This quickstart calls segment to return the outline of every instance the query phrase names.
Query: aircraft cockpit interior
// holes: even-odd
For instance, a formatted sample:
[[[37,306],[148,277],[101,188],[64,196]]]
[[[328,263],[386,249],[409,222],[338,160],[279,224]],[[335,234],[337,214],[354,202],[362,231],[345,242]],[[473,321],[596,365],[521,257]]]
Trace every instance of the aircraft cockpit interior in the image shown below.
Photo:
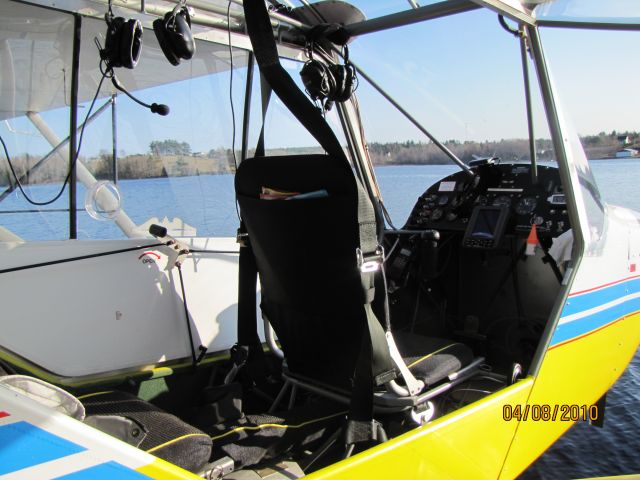
[[[573,352],[589,357],[592,343],[573,342],[638,313],[613,309],[640,296],[622,284],[636,281],[637,216],[602,204],[583,151],[554,113],[555,103],[533,9],[541,1],[459,0],[407,4],[399,13],[330,0],[291,8],[272,0],[149,0],[141,6],[118,0],[63,0],[59,7],[46,0],[0,1],[0,140],[7,166],[0,170],[0,249],[4,316],[0,336],[0,477],[3,472],[2,428],[18,418],[90,450],[96,445],[133,470],[163,459],[153,478],[189,478],[179,467],[208,479],[300,478],[319,471],[318,478],[510,477],[518,475],[569,428],[552,422],[544,426],[504,421],[499,412],[507,405],[596,403],[617,378],[600,359],[619,336],[607,332],[599,342],[599,378],[575,380],[582,389],[553,391],[556,378],[573,378]],[[40,391],[78,406],[70,415],[34,401],[23,407],[21,395],[36,397]],[[594,279],[604,262],[595,246],[613,258],[610,277]],[[485,46],[459,40],[462,31],[480,32]],[[602,304],[614,311],[594,320],[593,310]],[[496,438],[483,442],[485,424]],[[487,73],[508,79],[499,86]],[[440,52],[445,37],[452,53]]]
[[[460,171],[448,176],[428,187],[418,198],[403,228],[385,231],[386,262],[385,267],[390,298],[391,317],[405,329],[425,335],[455,339],[473,348],[475,354],[486,358],[486,368],[509,377],[526,372],[534,355],[560,288],[565,264],[572,240],[562,183],[556,166],[538,165],[535,173],[529,163],[501,163],[498,158],[477,159],[469,172]]]

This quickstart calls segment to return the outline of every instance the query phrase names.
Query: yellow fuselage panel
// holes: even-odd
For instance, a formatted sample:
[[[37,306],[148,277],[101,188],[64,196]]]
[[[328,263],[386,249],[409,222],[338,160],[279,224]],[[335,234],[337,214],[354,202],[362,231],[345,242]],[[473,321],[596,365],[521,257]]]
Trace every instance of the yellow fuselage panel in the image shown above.
[[[574,422],[560,419],[560,413],[567,412],[568,407],[575,405],[581,414],[597,401],[616,381],[633,357],[640,341],[640,313],[634,313],[623,317],[597,330],[549,349],[546,354],[539,373],[536,377],[528,403],[531,406],[548,406],[552,410],[558,405],[558,415],[555,421],[534,420],[531,416],[520,422],[500,478],[509,479],[514,478],[526,468],[568,429]]]
[[[525,404],[534,380],[529,378],[469,406],[456,411],[420,428],[414,430],[372,449],[310,475],[309,479],[347,478],[352,479],[410,479],[427,478],[450,479],[494,479],[498,477],[518,422],[503,421],[503,405]]]

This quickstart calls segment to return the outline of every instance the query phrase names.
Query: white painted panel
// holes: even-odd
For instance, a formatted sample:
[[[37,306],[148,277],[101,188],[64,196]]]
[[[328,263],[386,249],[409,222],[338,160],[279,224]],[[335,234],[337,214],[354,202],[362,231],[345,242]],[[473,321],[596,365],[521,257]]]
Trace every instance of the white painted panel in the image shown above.
[[[178,273],[176,269],[165,271],[167,258],[159,248],[139,259],[144,250],[140,250],[27,270],[0,274],[0,299],[2,306],[0,345],[59,375],[79,376],[147,365],[190,356],[189,342]],[[182,265],[195,347],[203,343],[211,351],[225,350],[235,342],[236,327],[237,273],[238,254],[203,254],[186,260]],[[0,264],[5,268],[154,243],[154,240],[72,241],[19,244],[0,244]],[[192,239],[194,248],[238,251],[234,239]]]

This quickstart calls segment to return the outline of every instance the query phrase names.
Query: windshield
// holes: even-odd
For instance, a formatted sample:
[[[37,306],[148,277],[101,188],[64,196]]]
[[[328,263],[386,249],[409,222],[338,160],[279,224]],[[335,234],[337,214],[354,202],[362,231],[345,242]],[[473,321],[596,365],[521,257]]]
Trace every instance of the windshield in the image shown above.
[[[350,58],[415,119],[422,126],[466,164],[484,158],[498,157],[498,161],[530,163],[531,159],[519,39],[502,29],[495,13],[487,10],[475,10],[463,14],[359,37],[350,45]],[[387,101],[361,76],[357,93],[368,144],[369,156],[376,167],[382,193],[395,223],[400,224],[406,220],[411,205],[406,203],[397,208],[395,198],[400,195],[417,197],[433,182],[459,169],[441,149]],[[539,97],[534,90],[534,119],[538,161],[553,161],[554,154]],[[399,190],[397,184],[400,178],[410,179],[413,191]],[[408,48],[406,38],[412,38],[415,48]],[[442,166],[427,172],[426,166]]]

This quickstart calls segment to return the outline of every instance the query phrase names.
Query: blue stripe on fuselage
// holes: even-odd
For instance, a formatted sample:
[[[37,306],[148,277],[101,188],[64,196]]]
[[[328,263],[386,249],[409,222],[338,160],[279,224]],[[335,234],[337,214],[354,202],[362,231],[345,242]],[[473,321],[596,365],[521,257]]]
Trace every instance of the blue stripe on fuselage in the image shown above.
[[[550,346],[565,342],[574,338],[579,337],[599,328],[603,327],[620,319],[627,315],[640,310],[640,298],[633,298],[596,313],[565,323],[559,324],[556,329],[550,342]]]
[[[622,282],[585,293],[570,297],[564,307],[562,313],[563,317],[575,314],[608,303],[617,299],[640,291],[640,278],[633,278]]]
[[[81,452],[87,449],[55,435],[24,421],[14,423],[0,426],[0,475],[9,473]]]

